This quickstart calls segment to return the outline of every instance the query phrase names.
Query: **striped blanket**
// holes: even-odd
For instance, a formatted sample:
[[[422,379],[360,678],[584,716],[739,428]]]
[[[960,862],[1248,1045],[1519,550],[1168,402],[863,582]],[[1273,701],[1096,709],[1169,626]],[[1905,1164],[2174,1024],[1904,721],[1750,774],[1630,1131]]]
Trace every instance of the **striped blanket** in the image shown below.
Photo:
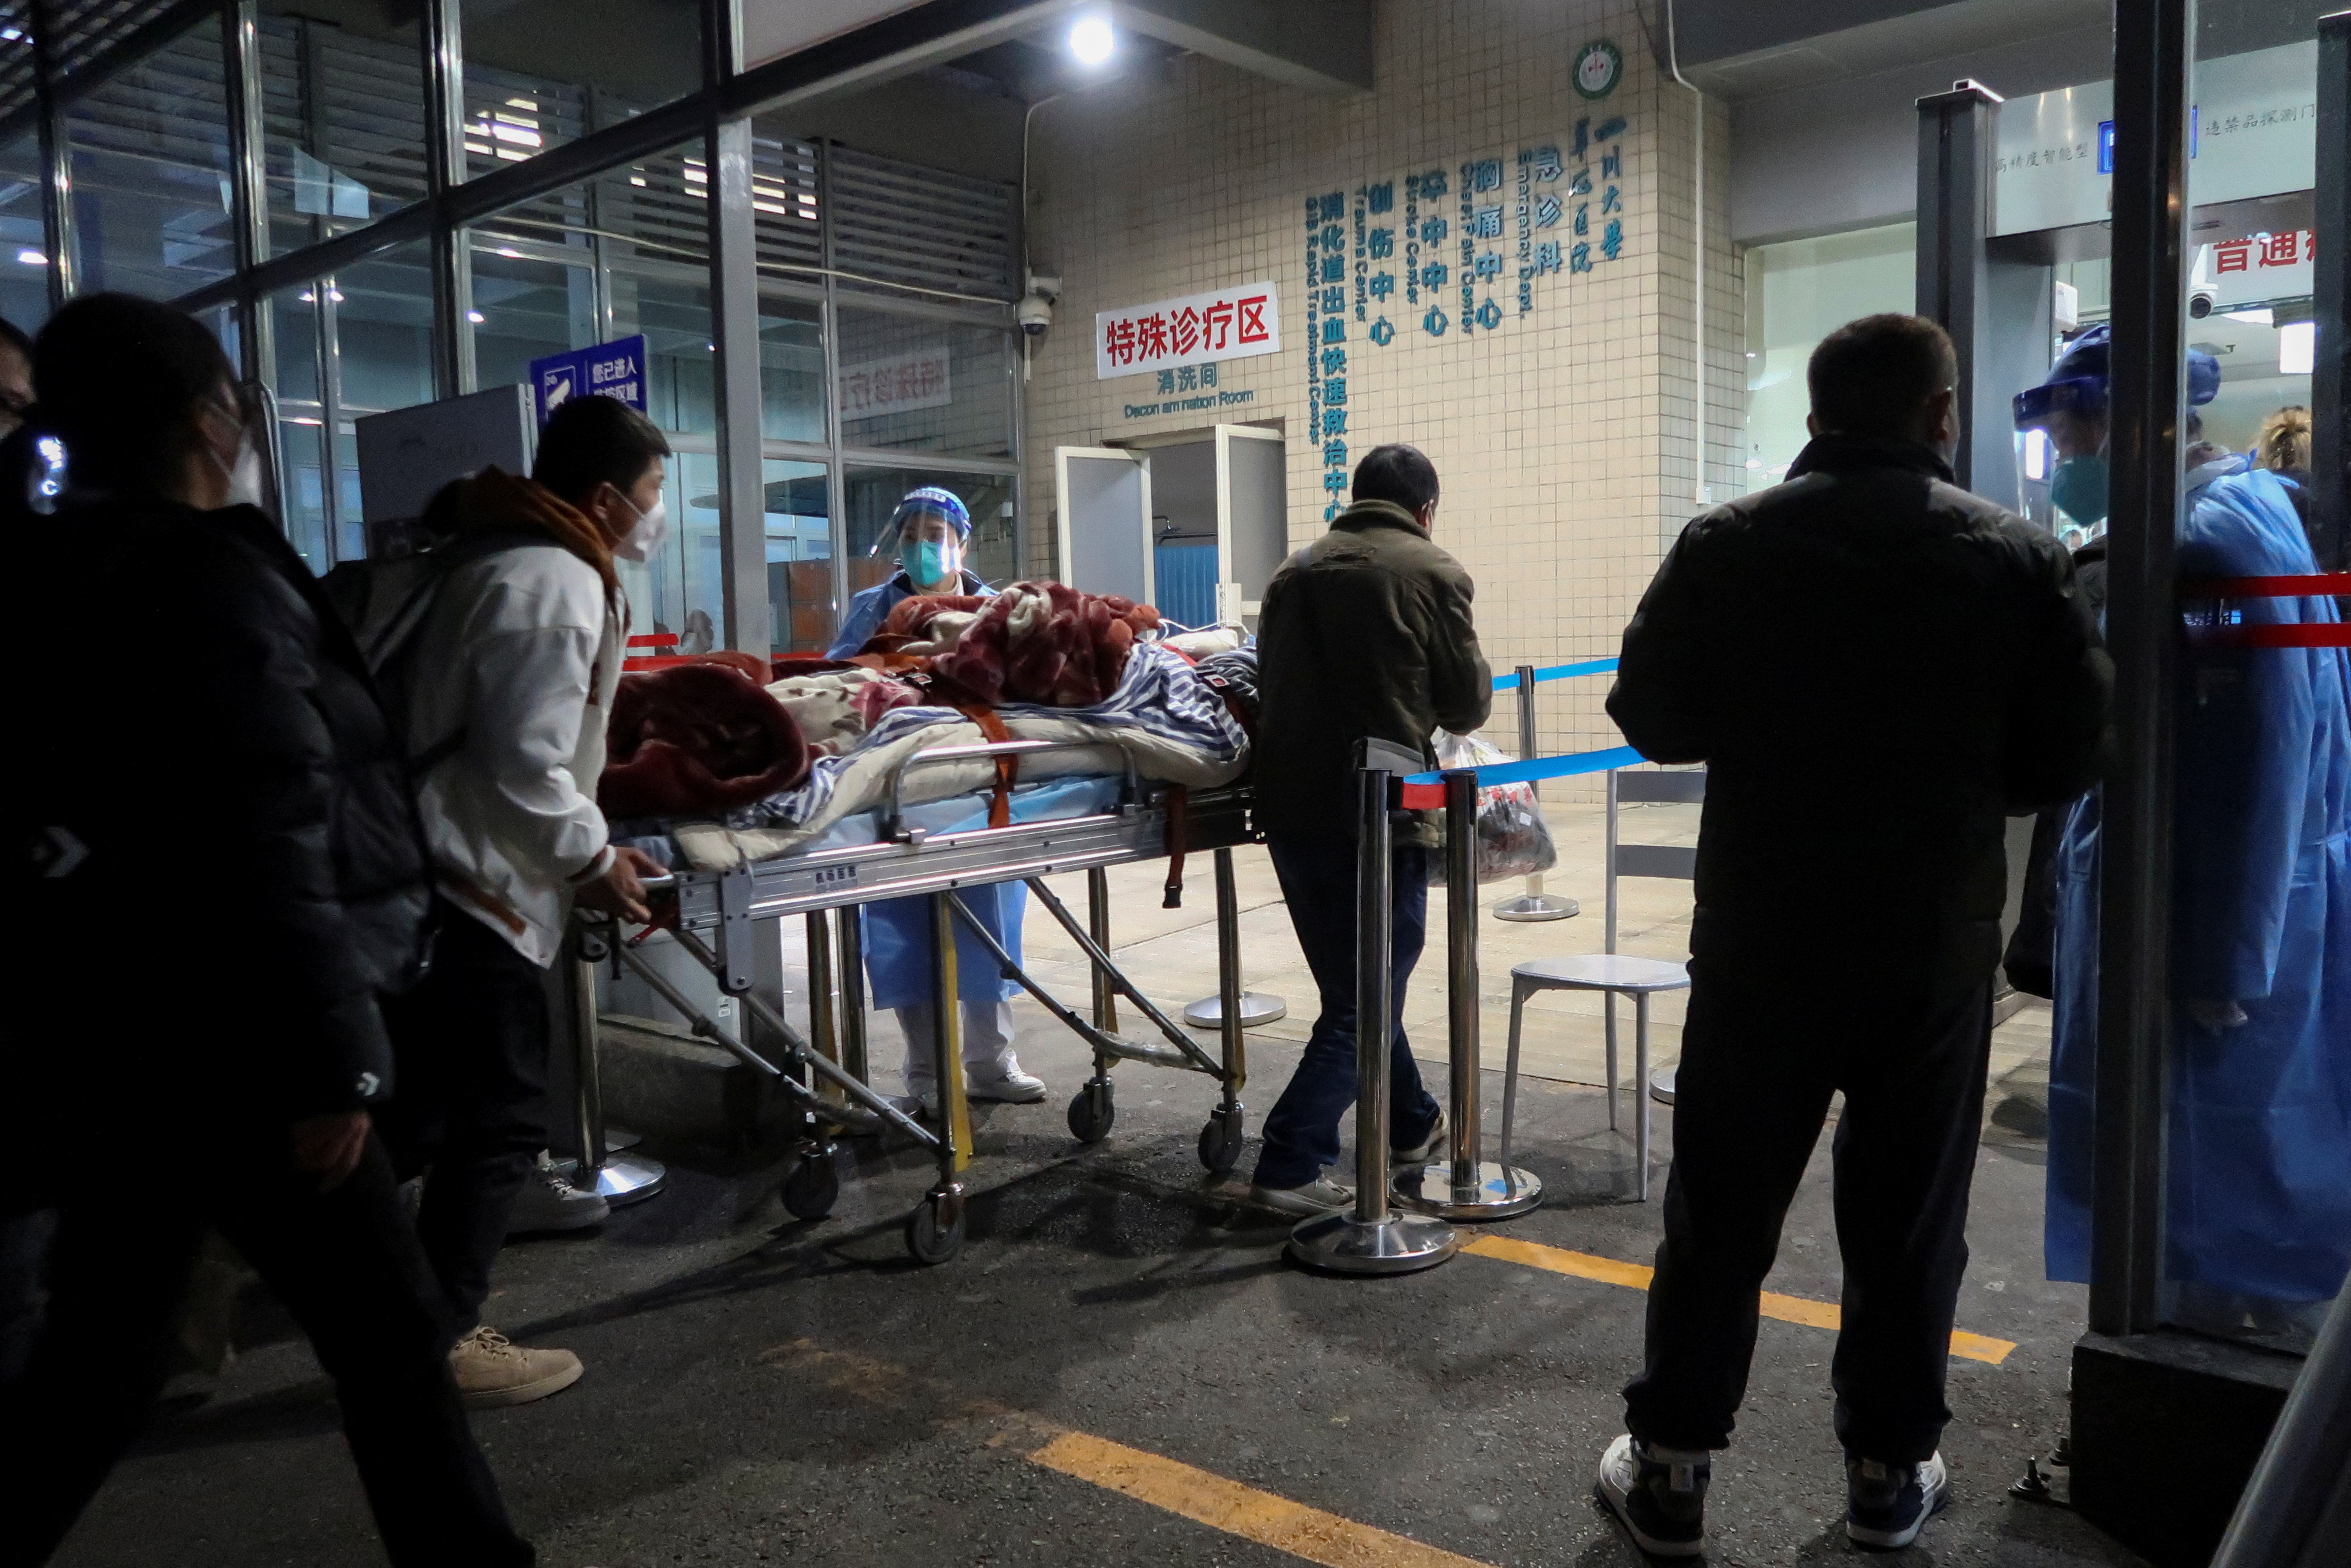
[[[1102,703],[1075,709],[1009,703],[995,710],[1014,737],[1094,742],[1099,744],[1021,758],[1019,776],[1027,783],[1059,777],[1122,773],[1129,758],[1141,778],[1203,789],[1231,783],[1246,769],[1248,738],[1223,702],[1182,657],[1147,643],[1134,650],[1116,690]],[[720,822],[672,824],[673,832],[691,862],[714,870],[788,852],[850,814],[882,803],[893,774],[906,758],[932,747],[985,741],[979,728],[953,708],[915,706],[885,714],[859,745],[841,756],[820,758],[802,784],[736,810]],[[909,804],[986,789],[995,783],[994,762],[981,759],[924,766],[906,772],[902,797]]]

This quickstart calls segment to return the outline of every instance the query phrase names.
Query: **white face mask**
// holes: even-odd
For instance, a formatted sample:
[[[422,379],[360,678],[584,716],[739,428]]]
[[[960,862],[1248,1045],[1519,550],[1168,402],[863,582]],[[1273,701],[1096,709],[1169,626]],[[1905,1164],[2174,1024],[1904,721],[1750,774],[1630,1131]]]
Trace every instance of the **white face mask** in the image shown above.
[[[646,561],[665,536],[667,524],[665,498],[661,498],[649,508],[639,511],[636,520],[629,531],[613,548],[613,553],[620,559],[640,563]]]

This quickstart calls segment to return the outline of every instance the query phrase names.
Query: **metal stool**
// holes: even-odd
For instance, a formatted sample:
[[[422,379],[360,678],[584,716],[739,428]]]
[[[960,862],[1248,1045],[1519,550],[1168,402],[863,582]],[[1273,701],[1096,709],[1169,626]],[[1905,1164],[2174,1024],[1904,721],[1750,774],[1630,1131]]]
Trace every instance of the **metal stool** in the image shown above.
[[[1598,954],[1527,962],[1514,967],[1499,1153],[1499,1163],[1508,1166],[1518,1080],[1523,1010],[1528,998],[1538,991],[1552,989],[1598,991],[1614,995],[1631,995],[1635,1004],[1635,1097],[1638,1102],[1635,1135],[1639,1197],[1648,1199],[1651,1118],[1648,1095],[1641,1091],[1649,1082],[1648,1017],[1651,995],[1687,988],[1690,982],[1685,964],[1611,954]],[[1608,1031],[1606,1061],[1610,1128],[1617,1127],[1618,1059],[1614,1028]]]

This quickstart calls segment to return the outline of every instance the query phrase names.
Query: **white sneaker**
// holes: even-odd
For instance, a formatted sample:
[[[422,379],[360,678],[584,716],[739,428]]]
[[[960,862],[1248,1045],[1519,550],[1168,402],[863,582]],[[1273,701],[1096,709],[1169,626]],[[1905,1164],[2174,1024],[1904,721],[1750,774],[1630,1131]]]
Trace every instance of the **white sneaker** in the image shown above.
[[[1427,1164],[1435,1158],[1447,1139],[1447,1119],[1441,1108],[1438,1116],[1425,1137],[1415,1145],[1402,1147],[1391,1146],[1391,1169],[1406,1170]]]
[[[1014,1103],[1038,1103],[1046,1100],[1048,1089],[1043,1080],[1021,1071],[1016,1056],[1008,1051],[987,1073],[967,1069],[967,1095],[970,1100]]]
[[[1326,1176],[1319,1175],[1310,1182],[1295,1187],[1273,1188],[1253,1184],[1249,1189],[1252,1202],[1279,1213],[1307,1217],[1344,1210],[1353,1207],[1356,1197],[1353,1188],[1332,1181]]]
[[[577,1187],[557,1172],[551,1160],[543,1153],[515,1202],[507,1228],[508,1236],[569,1231],[594,1226],[610,1218],[609,1201],[598,1193]]]
[[[484,1324],[460,1339],[448,1354],[451,1368],[466,1409],[496,1408],[531,1402],[549,1396],[578,1382],[584,1369],[577,1355],[566,1350],[529,1349],[516,1345],[496,1331]]]

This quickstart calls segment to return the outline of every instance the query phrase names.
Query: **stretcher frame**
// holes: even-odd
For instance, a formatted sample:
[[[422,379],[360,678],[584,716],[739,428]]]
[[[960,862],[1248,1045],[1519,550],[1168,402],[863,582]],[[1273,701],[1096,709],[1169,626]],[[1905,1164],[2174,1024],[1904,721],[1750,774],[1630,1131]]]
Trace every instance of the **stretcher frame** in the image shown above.
[[[1071,1134],[1088,1145],[1109,1135],[1115,1115],[1112,1070],[1119,1061],[1139,1061],[1217,1079],[1220,1095],[1199,1135],[1199,1158],[1215,1174],[1231,1170],[1242,1147],[1247,1068],[1233,847],[1256,841],[1247,786],[1185,793],[1138,782],[1130,765],[1115,808],[1078,817],[936,834],[905,827],[899,810],[904,772],[925,763],[1013,757],[1102,743],[1014,741],[935,747],[910,757],[892,780],[881,841],[788,853],[722,872],[679,871],[652,887],[676,906],[633,938],[622,939],[611,919],[583,912],[574,954],[584,967],[610,959],[633,972],[704,1037],[775,1082],[802,1116],[801,1152],[781,1191],[787,1208],[802,1218],[821,1218],[839,1195],[834,1136],[893,1131],[935,1154],[937,1179],[904,1222],[907,1249],[923,1263],[946,1262],[964,1238],[964,1175],[973,1148],[963,1079],[954,925],[960,921],[1011,979],[1091,1046],[1093,1070],[1067,1112]],[[1209,1054],[1133,983],[1110,955],[1107,867],[1168,857],[1172,844],[1213,855],[1221,1014],[1218,1053]],[[915,896],[928,899],[933,937],[931,991],[938,1115],[928,1126],[870,1087],[860,922],[831,915],[869,903]],[[1092,985],[1086,1016],[1065,1005],[1009,956],[967,905],[960,889],[1021,881],[1087,957]],[[655,928],[665,929],[747,1012],[757,1047],[710,1016],[636,951]],[[806,917],[811,1024],[805,1036],[785,1018],[780,999],[780,933],[760,929],[794,914]],[[1087,872],[1088,906],[1083,925],[1041,879],[1078,870]],[[1165,1043],[1121,1034],[1116,1002],[1124,996]],[[582,1051],[593,1051],[593,1005],[574,1010]]]

